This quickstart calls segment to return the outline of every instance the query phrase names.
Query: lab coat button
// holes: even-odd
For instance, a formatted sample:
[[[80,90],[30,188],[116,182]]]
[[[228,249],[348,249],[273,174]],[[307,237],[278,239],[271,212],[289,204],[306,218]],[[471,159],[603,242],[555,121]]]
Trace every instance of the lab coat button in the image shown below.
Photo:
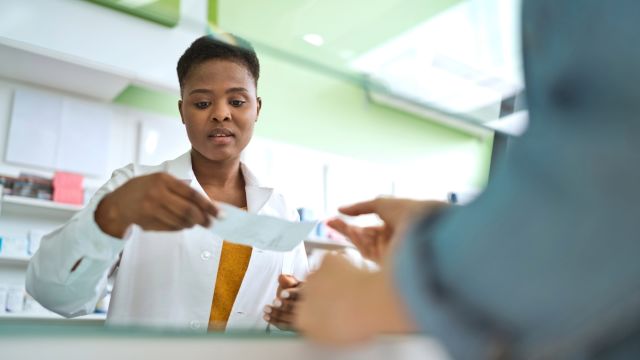
[[[203,261],[209,260],[211,256],[211,252],[207,251],[203,251],[200,256]]]
[[[196,320],[194,320],[190,322],[190,328],[195,330],[200,328],[200,322]]]

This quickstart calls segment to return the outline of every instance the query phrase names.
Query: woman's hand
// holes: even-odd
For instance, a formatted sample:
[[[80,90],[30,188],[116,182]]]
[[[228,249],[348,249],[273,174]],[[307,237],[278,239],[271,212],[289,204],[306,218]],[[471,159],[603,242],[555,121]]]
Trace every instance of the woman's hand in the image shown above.
[[[371,272],[357,268],[344,257],[336,255],[327,255],[321,266],[316,272],[309,275],[301,293],[302,297],[298,302],[293,324],[301,333],[315,341],[335,345],[349,344],[363,341],[378,333],[404,333],[414,331],[415,327],[406,313],[396,293],[389,274],[386,268],[376,272]]]
[[[105,233],[118,238],[122,238],[127,228],[132,224],[137,224],[145,230],[162,231],[175,231],[192,227],[197,224],[207,227],[210,223],[210,216],[217,217],[218,209],[210,200],[182,181],[166,173],[155,173],[134,178],[104,197],[98,205],[95,214],[96,223]]]
[[[389,198],[378,198],[373,200],[354,204],[349,206],[342,207],[338,210],[345,215],[354,216],[368,214],[377,214],[384,223],[379,226],[363,227],[351,225],[338,218],[328,221],[327,225],[346,236],[354,244],[364,257],[380,264],[389,252],[390,247],[395,243],[394,239],[399,238],[408,224],[420,215],[428,215],[448,204],[438,201],[420,201],[407,199]]]
[[[264,320],[282,330],[292,331],[295,330],[293,322],[303,283],[291,275],[280,274],[278,281],[279,285],[277,291],[277,296],[272,305],[265,306],[264,313]]]

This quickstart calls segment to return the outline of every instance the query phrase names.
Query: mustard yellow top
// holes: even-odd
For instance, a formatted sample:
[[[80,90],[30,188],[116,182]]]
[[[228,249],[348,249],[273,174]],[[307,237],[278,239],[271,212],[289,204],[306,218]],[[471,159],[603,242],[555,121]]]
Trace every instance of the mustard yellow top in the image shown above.
[[[231,243],[224,241],[221,253],[215,286],[209,322],[209,331],[223,331],[226,327],[227,322],[233,305],[247,269],[252,253],[252,247],[248,246]]]

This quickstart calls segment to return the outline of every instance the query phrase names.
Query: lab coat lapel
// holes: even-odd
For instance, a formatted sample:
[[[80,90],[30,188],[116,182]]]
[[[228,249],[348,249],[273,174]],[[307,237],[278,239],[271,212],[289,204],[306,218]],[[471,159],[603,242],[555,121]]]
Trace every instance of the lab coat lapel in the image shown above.
[[[258,213],[268,201],[273,193],[273,188],[262,186],[256,176],[248,167],[245,163],[241,163],[241,168],[245,181],[245,188],[247,199],[247,203],[248,211],[254,213]],[[177,178],[181,180],[190,180],[190,186],[204,194],[205,193],[203,189],[196,179],[192,168],[191,157],[191,152],[188,151],[177,158],[166,163],[165,171]]]
[[[193,184],[194,179],[191,161],[191,152],[187,150],[187,152],[172,160],[166,162],[165,171],[175,177],[181,180],[190,180]]]
[[[165,170],[167,172],[173,176],[181,180],[189,180],[189,185],[193,188],[201,193],[206,195],[206,193],[202,187],[197,180],[193,171],[191,159],[191,151],[187,151],[186,153],[173,160],[167,162]]]
[[[273,193],[273,188],[262,186],[256,177],[244,163],[241,163],[241,169],[246,183],[245,189],[247,200],[247,205],[249,213],[259,213],[260,211],[268,201]]]

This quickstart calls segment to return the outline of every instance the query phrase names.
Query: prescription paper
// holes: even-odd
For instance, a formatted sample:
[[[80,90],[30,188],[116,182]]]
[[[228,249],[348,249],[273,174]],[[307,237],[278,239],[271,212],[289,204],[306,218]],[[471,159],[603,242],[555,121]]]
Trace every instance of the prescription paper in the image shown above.
[[[215,219],[209,229],[215,234],[230,242],[251,246],[259,249],[283,252],[292,250],[306,238],[317,223],[313,222],[294,222],[270,216],[249,213],[234,206],[223,203],[217,203],[220,209],[224,214],[224,219]]]

